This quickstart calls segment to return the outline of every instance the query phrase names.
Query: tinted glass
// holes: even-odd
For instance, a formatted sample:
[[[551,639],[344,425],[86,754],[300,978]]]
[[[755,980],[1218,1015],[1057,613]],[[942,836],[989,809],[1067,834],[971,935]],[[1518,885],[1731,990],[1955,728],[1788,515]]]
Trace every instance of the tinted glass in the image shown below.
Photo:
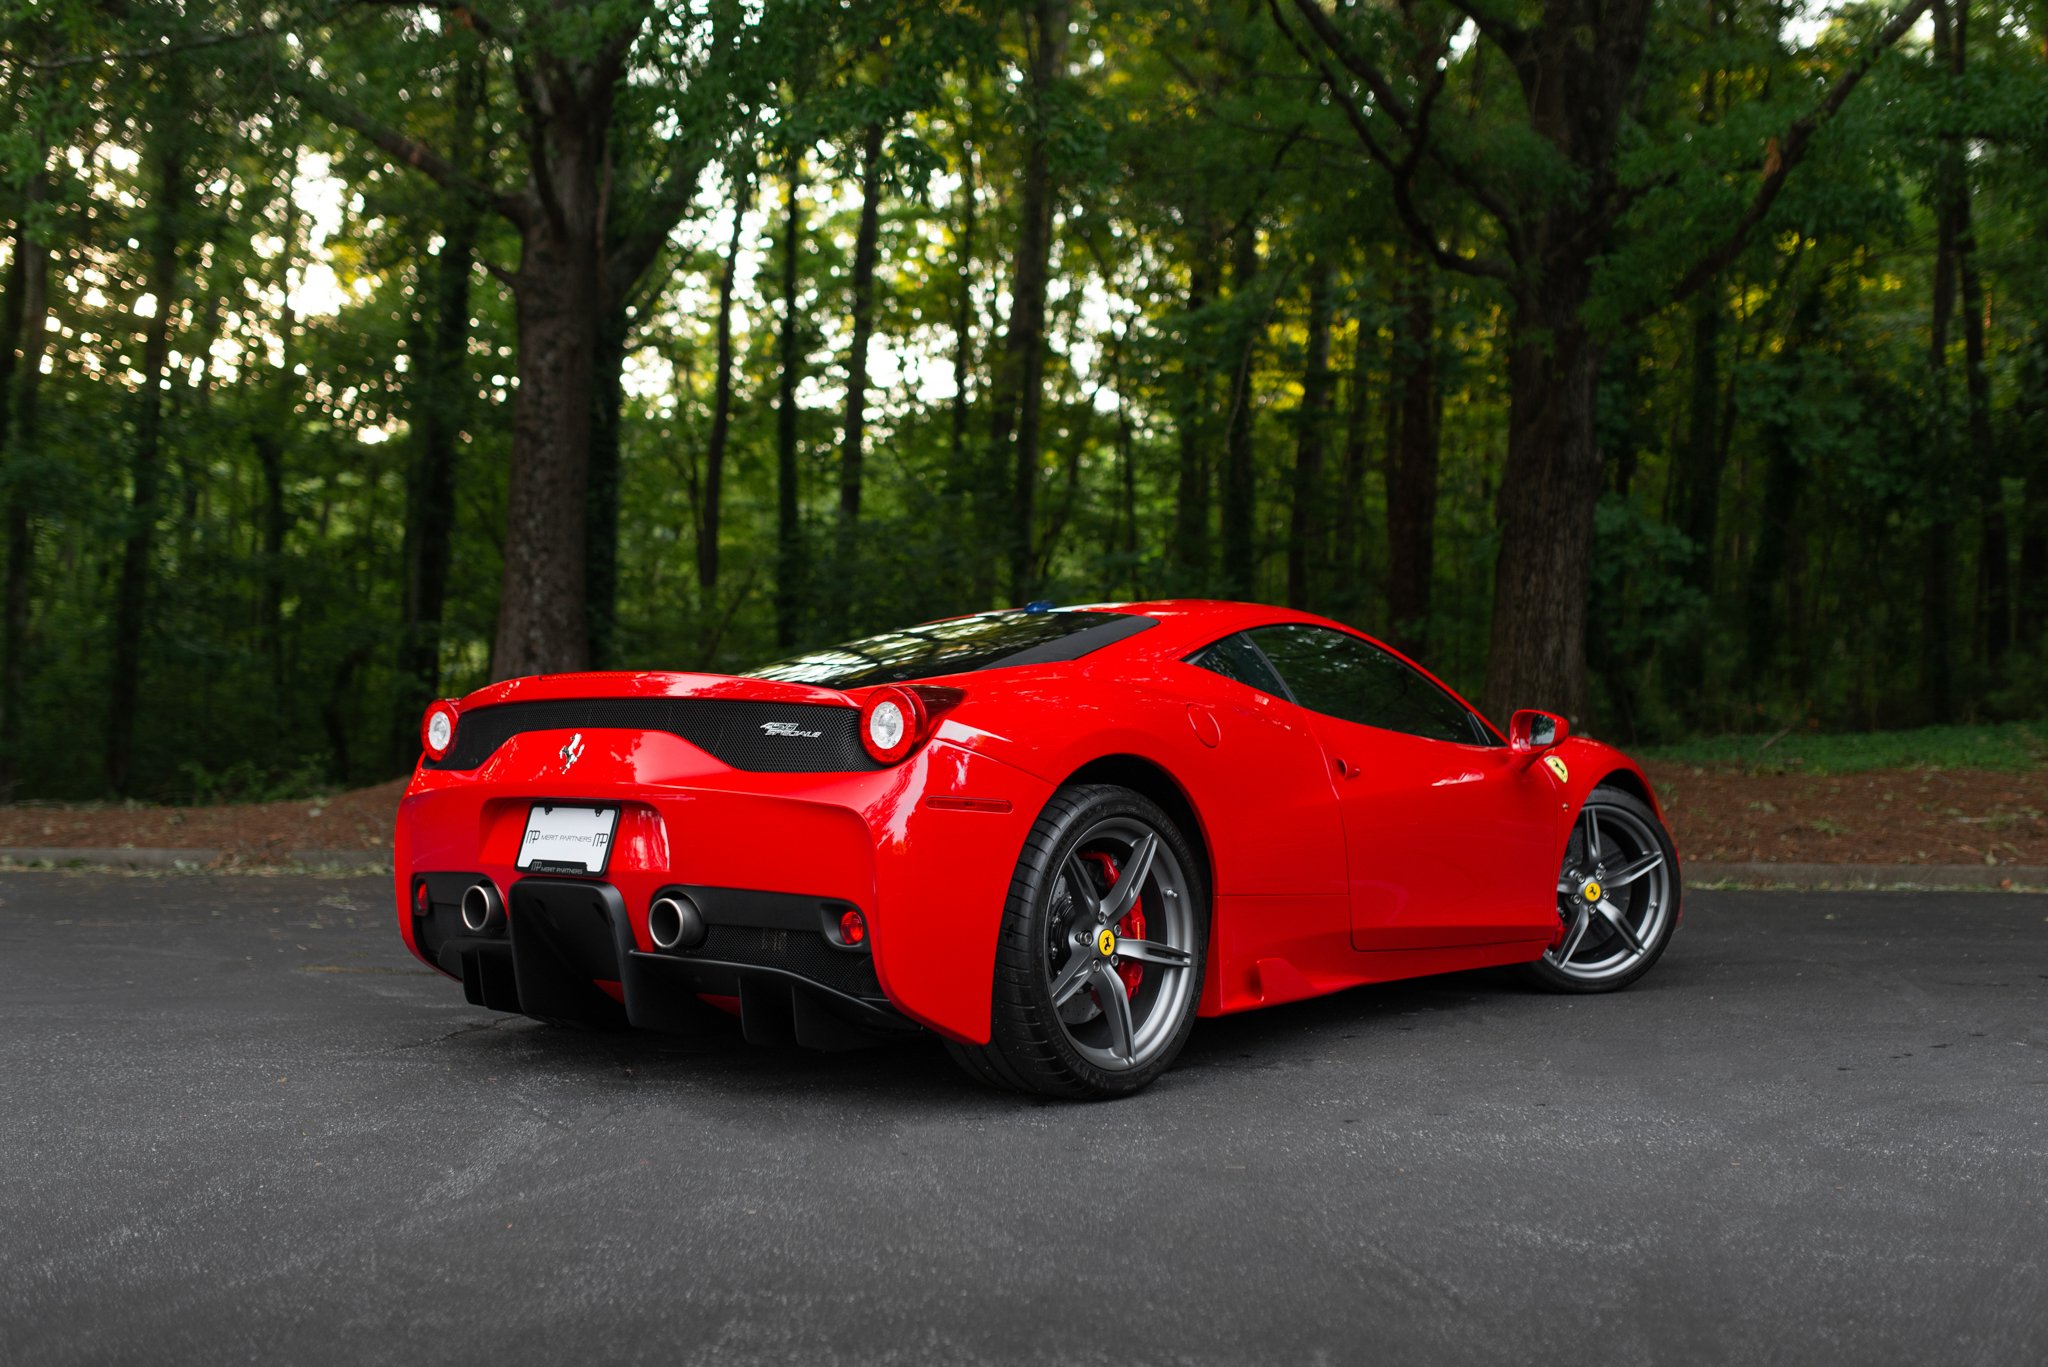
[[[1101,611],[1008,611],[982,614],[902,629],[779,661],[747,671],[744,676],[838,688],[849,688],[900,682],[1008,665],[1075,659],[1157,623],[1154,618]]]
[[[1285,689],[1260,651],[1240,633],[1222,639],[1188,657],[1187,662],[1273,695],[1286,698]]]
[[[1481,735],[1465,709],[1441,689],[1401,661],[1361,639],[1329,628],[1291,625],[1259,628],[1248,633],[1272,662],[1301,705],[1333,717],[1365,725],[1459,744],[1481,744]]]

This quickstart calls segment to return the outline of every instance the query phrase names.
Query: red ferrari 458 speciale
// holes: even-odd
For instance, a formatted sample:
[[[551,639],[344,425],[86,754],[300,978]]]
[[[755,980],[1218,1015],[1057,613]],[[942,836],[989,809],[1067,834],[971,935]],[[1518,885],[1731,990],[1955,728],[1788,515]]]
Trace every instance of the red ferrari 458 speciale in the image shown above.
[[[487,1008],[595,1026],[690,1030],[714,1007],[738,1014],[746,1039],[835,1049],[917,1031],[939,1035],[969,1072],[992,1085],[1094,1098],[1138,1090],[1171,1065],[1199,1016],[1235,1012],[1392,979],[1517,963],[1555,991],[1613,991],[1649,970],[1680,920],[1679,864],[1648,781],[1632,761],[1542,712],[1517,712],[1505,735],[1417,664],[1342,624],[1286,609],[1222,602],[1177,601],[987,612],[886,633],[734,675],[592,672],[511,679],[428,709],[424,754],[398,812],[395,857],[400,929],[410,949]]]

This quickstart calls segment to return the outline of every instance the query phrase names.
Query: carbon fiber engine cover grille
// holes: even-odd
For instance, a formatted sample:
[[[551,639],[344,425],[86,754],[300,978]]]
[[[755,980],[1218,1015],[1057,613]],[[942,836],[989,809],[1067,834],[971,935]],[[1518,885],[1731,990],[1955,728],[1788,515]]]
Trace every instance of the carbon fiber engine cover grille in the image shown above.
[[[616,698],[503,703],[460,714],[454,746],[442,760],[425,759],[425,768],[466,772],[478,768],[513,736],[530,731],[612,729],[667,732],[697,746],[734,769],[756,772],[847,772],[880,769],[858,740],[858,709],[811,703],[786,704],[716,699]]]

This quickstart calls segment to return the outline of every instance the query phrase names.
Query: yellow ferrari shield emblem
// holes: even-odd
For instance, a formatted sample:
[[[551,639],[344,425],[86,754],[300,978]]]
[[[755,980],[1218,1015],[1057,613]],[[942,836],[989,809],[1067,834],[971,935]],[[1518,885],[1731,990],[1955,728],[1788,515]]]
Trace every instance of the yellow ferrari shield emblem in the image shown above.
[[[1560,782],[1569,783],[1569,772],[1566,763],[1559,757],[1553,755],[1545,757],[1544,762]]]
[[[1115,953],[1117,942],[1114,932],[1109,928],[1105,927],[1098,933],[1097,944],[1099,954],[1105,958]]]
[[[1596,904],[1602,897],[1602,888],[1598,882],[1589,880],[1582,890],[1582,894],[1586,901]]]

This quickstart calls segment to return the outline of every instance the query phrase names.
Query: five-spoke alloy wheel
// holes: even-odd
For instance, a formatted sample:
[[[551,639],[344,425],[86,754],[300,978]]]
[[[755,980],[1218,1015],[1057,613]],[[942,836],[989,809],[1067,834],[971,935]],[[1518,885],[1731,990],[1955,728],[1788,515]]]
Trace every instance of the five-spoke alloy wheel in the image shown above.
[[[1137,1091],[1169,1066],[1192,1029],[1200,991],[1207,923],[1207,896],[1200,859],[1174,820],[1145,796],[1121,787],[1088,784],[1063,790],[1050,801],[1027,842],[1011,887],[998,948],[990,1044],[981,1048],[954,1046],[954,1054],[973,1074],[993,1084],[1053,1095],[1102,1098]]]
[[[1567,845],[1557,886],[1560,926],[1557,941],[1529,970],[1542,985],[1561,991],[1600,992],[1621,989],[1647,972],[1664,950],[1678,921],[1680,882],[1675,850],[1657,814],[1638,797],[1619,788],[1605,786],[1594,789],[1579,813]]]

